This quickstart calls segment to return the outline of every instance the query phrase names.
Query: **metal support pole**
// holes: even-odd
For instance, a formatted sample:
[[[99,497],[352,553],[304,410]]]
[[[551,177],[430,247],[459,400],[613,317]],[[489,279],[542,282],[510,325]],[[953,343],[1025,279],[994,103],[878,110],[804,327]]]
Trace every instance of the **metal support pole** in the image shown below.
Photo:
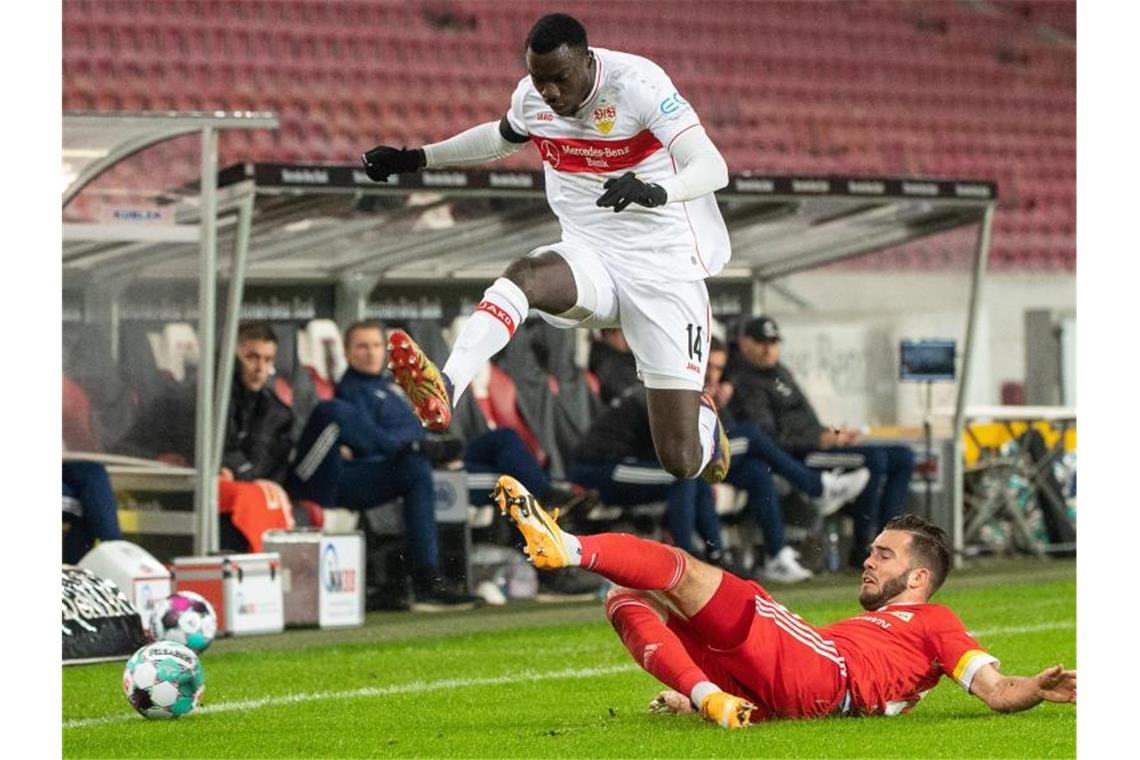
[[[243,299],[245,270],[248,253],[253,210],[254,196],[250,194],[241,200],[238,210],[238,224],[236,232],[235,249],[231,273],[218,369],[212,450],[211,472],[220,472],[233,378],[240,310]]]
[[[201,130],[200,233],[199,300],[198,330],[200,350],[196,404],[195,459],[196,472],[195,493],[195,512],[197,517],[194,547],[195,554],[204,554],[218,550],[216,471],[210,468],[214,458],[211,452],[213,415],[215,363],[217,208],[217,131],[208,125]]]
[[[965,412],[970,383],[971,357],[981,293],[982,280],[987,266],[991,238],[994,204],[989,204],[986,208],[981,222],[976,251],[969,303],[961,369],[953,423],[954,465],[953,501],[951,505],[953,546],[955,567],[961,567],[963,550],[964,488],[963,482],[964,448],[962,440],[965,426]]]
[[[370,275],[366,276],[358,272],[343,276],[337,281],[335,291],[335,320],[342,330],[352,323],[365,318],[366,307],[369,294],[378,281],[377,277]]]
[[[752,291],[751,316],[757,316],[766,313],[767,309],[766,297],[767,295],[766,281],[755,274],[752,275]]]

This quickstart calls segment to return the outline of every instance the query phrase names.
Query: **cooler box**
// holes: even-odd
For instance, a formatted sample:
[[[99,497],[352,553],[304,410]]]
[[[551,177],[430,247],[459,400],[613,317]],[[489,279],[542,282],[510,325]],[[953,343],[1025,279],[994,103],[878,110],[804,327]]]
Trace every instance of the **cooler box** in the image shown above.
[[[149,630],[149,617],[155,601],[164,599],[172,593],[172,575],[165,566],[142,547],[124,540],[104,541],[86,554],[79,563],[79,567],[90,571],[99,577],[111,580],[123,591],[139,613],[145,630]]]
[[[284,627],[284,610],[280,554],[275,552],[254,554],[238,554],[174,558],[175,590],[193,591],[203,596],[213,605],[219,616],[218,635],[237,635],[281,632]]]
[[[286,627],[318,625],[324,628],[363,625],[365,602],[365,544],[363,532],[325,533],[315,529],[268,530],[263,537],[266,550],[281,554],[282,584],[284,595],[284,619]]]

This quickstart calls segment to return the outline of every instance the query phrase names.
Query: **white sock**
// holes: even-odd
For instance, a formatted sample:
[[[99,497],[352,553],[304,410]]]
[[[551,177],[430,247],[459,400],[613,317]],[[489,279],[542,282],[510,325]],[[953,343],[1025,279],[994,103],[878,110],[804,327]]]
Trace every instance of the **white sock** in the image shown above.
[[[708,406],[701,404],[699,410],[698,425],[702,455],[701,466],[697,472],[702,472],[712,459],[715,446],[715,431],[717,420],[717,414]]]
[[[711,682],[707,681],[701,681],[694,686],[690,693],[690,698],[695,707],[699,710],[703,700],[710,694],[722,691],[718,686]]]
[[[455,340],[451,353],[442,371],[452,383],[453,391],[451,400],[454,407],[478,370],[495,354],[507,345],[518,326],[526,317],[529,307],[527,297],[517,285],[504,277],[500,277],[484,292],[484,297]]]
[[[579,567],[582,563],[582,550],[580,542],[576,536],[562,530],[562,538],[568,553],[571,565]]]

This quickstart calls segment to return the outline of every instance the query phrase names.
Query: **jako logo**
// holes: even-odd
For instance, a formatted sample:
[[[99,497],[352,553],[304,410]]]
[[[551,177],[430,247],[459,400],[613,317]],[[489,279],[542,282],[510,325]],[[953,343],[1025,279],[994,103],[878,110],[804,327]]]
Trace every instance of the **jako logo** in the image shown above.
[[[340,569],[339,564],[339,559],[334,545],[328,544],[323,552],[321,560],[321,581],[325,590],[331,592],[354,592],[356,588],[356,569]]]

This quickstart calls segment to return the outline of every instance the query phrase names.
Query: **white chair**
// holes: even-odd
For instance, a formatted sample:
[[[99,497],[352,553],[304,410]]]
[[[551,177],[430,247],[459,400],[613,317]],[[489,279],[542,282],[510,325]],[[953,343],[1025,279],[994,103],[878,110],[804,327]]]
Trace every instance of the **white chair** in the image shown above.
[[[166,373],[176,381],[181,382],[185,380],[187,367],[199,365],[199,343],[194,327],[187,323],[169,323],[158,333],[149,333],[147,337],[155,357],[155,363],[160,372]]]
[[[327,319],[312,319],[297,334],[297,352],[298,360],[310,373],[318,389],[318,395],[322,398],[331,397],[331,390],[347,368],[347,364],[341,334],[335,322]]]

